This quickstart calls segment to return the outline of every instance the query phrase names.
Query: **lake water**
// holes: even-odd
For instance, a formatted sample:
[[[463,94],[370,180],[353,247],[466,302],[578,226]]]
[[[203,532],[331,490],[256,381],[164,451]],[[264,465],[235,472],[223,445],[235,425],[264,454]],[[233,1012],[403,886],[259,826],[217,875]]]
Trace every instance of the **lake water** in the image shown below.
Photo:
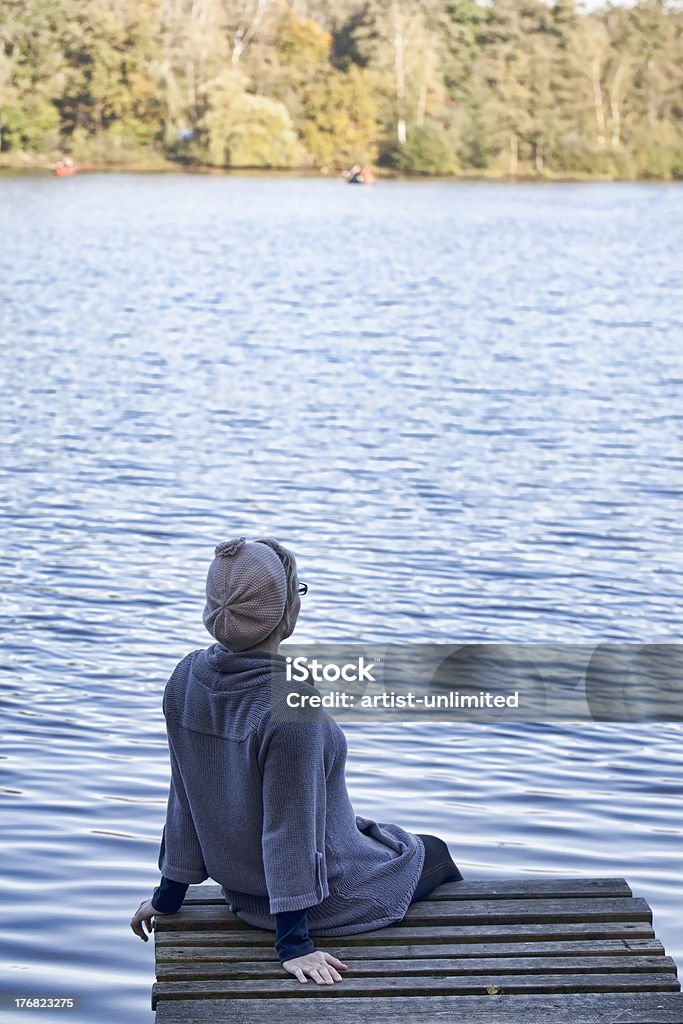
[[[2,735],[2,975],[5,994],[80,996],[83,1022],[148,1023],[154,951],[129,931],[131,914],[159,881],[156,866],[169,774],[160,701],[165,681],[179,657],[210,640],[201,623],[204,576],[216,541],[238,535],[274,535],[298,554],[300,577],[310,584],[296,637],[302,641],[681,641],[683,298],[680,246],[683,190],[677,185],[383,182],[368,190],[332,180],[174,175],[0,178],[1,382]],[[683,966],[681,859],[683,760],[680,725],[377,724],[347,726],[349,789],[358,813],[444,836],[466,878],[591,874],[623,877],[652,905],[657,933]]]

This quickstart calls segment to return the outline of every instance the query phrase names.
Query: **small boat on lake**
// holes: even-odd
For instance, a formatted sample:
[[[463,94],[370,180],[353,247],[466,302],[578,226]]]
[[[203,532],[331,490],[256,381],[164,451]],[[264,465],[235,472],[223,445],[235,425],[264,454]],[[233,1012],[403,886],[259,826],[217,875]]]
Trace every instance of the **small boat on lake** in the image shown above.
[[[355,165],[350,169],[342,172],[342,176],[347,184],[359,184],[372,185],[375,180],[375,176],[371,169],[366,167],[362,167],[359,165]]]
[[[64,158],[56,163],[52,168],[54,176],[65,177],[74,175],[76,172],[76,168],[74,162],[69,158]]]

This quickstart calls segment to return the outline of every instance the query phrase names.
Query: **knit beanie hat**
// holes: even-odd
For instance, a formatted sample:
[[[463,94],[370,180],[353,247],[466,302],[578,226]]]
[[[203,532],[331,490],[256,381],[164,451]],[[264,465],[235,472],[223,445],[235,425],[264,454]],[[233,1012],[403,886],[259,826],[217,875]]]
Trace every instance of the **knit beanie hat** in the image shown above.
[[[206,584],[206,604],[203,616],[205,626],[218,642],[230,650],[241,651],[257,645],[271,633],[283,618],[287,601],[287,583],[285,567],[277,554],[269,545],[258,542],[247,542],[243,537],[217,545],[215,549],[215,557],[209,569]]]

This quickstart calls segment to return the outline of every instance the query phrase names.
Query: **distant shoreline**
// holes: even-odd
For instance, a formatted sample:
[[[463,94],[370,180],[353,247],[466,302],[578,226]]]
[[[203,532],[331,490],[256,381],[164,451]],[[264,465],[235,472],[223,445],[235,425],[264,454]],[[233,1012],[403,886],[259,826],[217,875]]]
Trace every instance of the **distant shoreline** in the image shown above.
[[[201,175],[213,177],[318,178],[343,181],[341,170],[323,171],[306,167],[296,168],[230,167],[220,168],[207,165],[176,163],[162,160],[158,162],[136,161],[129,162],[76,165],[78,177],[93,174],[174,174]],[[389,169],[373,167],[377,181],[450,182],[468,181],[475,182],[508,183],[655,183],[678,184],[681,179],[650,175],[642,177],[619,177],[589,174],[557,174],[519,173],[515,176],[496,171],[467,171],[449,174],[403,173]],[[52,175],[50,164],[56,163],[56,159],[24,160],[19,161],[0,158],[0,177],[13,175],[40,176]]]

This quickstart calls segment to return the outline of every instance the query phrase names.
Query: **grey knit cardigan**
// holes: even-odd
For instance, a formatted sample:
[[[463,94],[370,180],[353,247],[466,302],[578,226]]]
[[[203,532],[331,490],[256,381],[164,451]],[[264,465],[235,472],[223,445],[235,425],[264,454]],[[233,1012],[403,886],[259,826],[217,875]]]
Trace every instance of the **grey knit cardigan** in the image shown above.
[[[300,689],[315,692],[312,684],[284,684],[284,659],[261,652],[234,653],[216,643],[206,650],[193,651],[178,664],[166,686],[163,699],[171,766],[170,790],[158,866],[165,877],[181,883],[198,883],[210,877],[220,884],[233,913],[255,927],[274,930],[276,913],[308,908],[309,933],[329,936],[351,934],[383,927],[404,918],[425,861],[422,840],[397,825],[380,823],[354,814],[345,784],[346,739],[340,727],[322,710],[307,714],[307,720],[285,721],[278,715],[278,687],[273,685],[274,673],[283,690]]]

